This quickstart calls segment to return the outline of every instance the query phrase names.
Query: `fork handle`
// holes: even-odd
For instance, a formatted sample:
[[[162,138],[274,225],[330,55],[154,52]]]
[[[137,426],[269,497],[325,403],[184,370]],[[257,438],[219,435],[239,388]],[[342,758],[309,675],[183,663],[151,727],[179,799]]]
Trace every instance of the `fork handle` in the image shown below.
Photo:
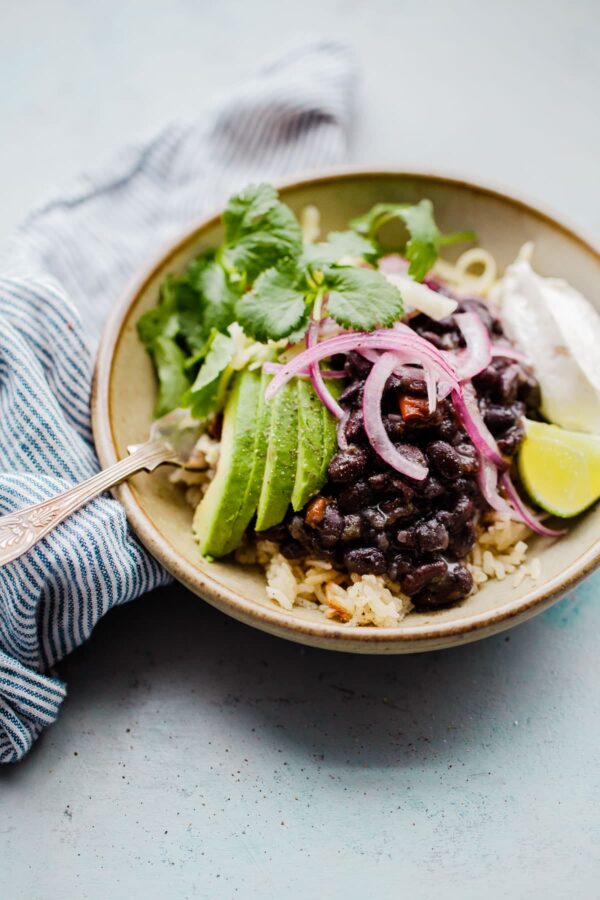
[[[174,453],[163,442],[149,441],[137,447],[132,454],[77,485],[70,488],[39,503],[0,517],[0,566],[13,561],[32,547],[57,525],[77,510],[99,495],[122,482],[130,476],[141,470],[151,471],[164,462],[174,461]]]

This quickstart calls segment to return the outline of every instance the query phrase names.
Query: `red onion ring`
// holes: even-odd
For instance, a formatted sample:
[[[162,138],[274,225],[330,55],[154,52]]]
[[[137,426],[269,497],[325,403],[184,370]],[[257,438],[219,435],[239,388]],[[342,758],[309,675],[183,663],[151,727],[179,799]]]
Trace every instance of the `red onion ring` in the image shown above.
[[[339,419],[337,427],[337,442],[340,449],[344,451],[348,450],[349,445],[346,434],[346,428],[350,415],[349,411],[344,411],[342,417]]]
[[[365,431],[373,448],[378,455],[393,468],[402,474],[415,480],[423,481],[427,476],[429,469],[405,457],[391,441],[386,431],[382,416],[381,409],[382,396],[388,379],[398,364],[398,353],[387,352],[377,361],[366,379],[363,398],[363,411]]]
[[[527,365],[531,365],[530,361],[524,353],[507,344],[499,343],[493,343],[491,350],[491,354],[493,358],[503,358],[515,360],[523,363]]]
[[[498,492],[498,469],[488,458],[480,454],[480,466],[477,477],[479,487],[484,498],[491,508],[512,518],[516,517],[515,511],[508,503]]]
[[[322,378],[333,379],[341,379],[347,377],[347,373],[343,370],[322,370],[320,370]],[[263,371],[268,374],[276,374],[283,368],[283,364],[272,362],[265,362],[262,366]],[[300,375],[309,376],[308,367],[305,371],[298,373]]]
[[[267,387],[265,395],[270,400],[284,384],[297,374],[301,374],[310,363],[316,362],[340,353],[348,353],[353,350],[369,349],[390,350],[409,353],[413,361],[418,358],[436,369],[436,374],[455,389],[460,388],[456,376],[448,362],[442,357],[438,350],[412,332],[413,339],[390,330],[369,333],[359,332],[340,335],[317,344],[303,351],[286,364],[275,375]]]
[[[323,404],[335,418],[342,419],[344,412],[342,408],[328,390],[324,382],[319,366],[319,362],[315,361],[308,364],[309,376],[313,387],[317,395]],[[307,332],[306,342],[308,349],[316,346],[318,342],[318,334],[319,326],[317,322],[311,319]]]
[[[471,384],[463,384],[461,390],[453,389],[452,396],[455,409],[460,420],[477,450],[502,470],[506,468],[506,463],[501,455],[496,442],[486,425],[480,412],[476,394]]]
[[[451,359],[458,375],[461,380],[470,380],[489,365],[492,357],[492,344],[489,332],[481,318],[475,312],[466,312],[453,315],[455,320],[465,340],[466,348],[455,353]]]

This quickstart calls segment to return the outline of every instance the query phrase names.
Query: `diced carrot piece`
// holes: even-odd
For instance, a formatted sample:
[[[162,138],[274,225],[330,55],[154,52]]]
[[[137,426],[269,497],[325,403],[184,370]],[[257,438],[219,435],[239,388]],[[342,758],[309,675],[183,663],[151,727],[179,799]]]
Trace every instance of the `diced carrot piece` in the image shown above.
[[[315,498],[309,503],[305,517],[306,524],[314,528],[321,523],[324,517],[327,505],[327,500],[323,497],[320,496]]]
[[[427,398],[417,397],[406,394],[400,397],[399,405],[401,414],[406,423],[419,419],[425,418],[429,416],[429,406]]]

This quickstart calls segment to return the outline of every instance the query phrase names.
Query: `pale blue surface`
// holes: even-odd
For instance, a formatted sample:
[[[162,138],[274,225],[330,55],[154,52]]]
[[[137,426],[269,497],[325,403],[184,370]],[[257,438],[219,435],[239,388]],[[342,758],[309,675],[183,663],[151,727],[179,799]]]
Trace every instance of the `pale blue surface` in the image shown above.
[[[165,590],[107,616],[89,645],[60,669],[72,688],[61,718],[23,763],[2,774],[2,876],[15,885],[24,877],[30,890],[10,896],[50,898],[60,884],[60,897],[183,897],[399,897],[495,897],[594,898],[598,896],[598,743],[597,632],[600,625],[597,577],[554,609],[510,633],[452,651],[402,658],[364,658],[306,649],[259,633],[223,617],[180,589]]]
[[[60,668],[71,689],[62,716],[23,765],[0,772],[0,894],[13,900],[157,898],[398,898],[526,898],[596,900],[600,867],[598,643],[600,575],[552,610],[503,636],[440,654],[392,659],[350,657],[299,648],[237,625],[175,587],[111,614],[85,649]],[[597,178],[600,17],[592,0],[489,3],[433,0],[422,5],[394,0],[303,0],[301,23],[297,5],[267,0],[212,4],[179,0],[80,2],[25,0],[2,9],[0,120],[5,138],[0,144],[0,232],[8,230],[44,186],[103,156],[133,130],[152,131],[171,111],[190,112],[199,96],[233,82],[282,42],[320,29],[355,42],[364,71],[355,160],[448,168],[510,184],[558,207],[592,231],[600,229]]]

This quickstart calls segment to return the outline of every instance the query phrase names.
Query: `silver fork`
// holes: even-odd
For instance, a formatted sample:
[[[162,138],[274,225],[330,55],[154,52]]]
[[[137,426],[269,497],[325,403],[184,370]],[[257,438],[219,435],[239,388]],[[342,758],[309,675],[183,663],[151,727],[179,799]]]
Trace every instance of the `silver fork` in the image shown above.
[[[0,517],[0,566],[15,560],[38,542],[62,521],[93,499],[141,470],[151,471],[165,463],[186,466],[192,461],[194,448],[201,430],[201,424],[191,419],[187,411],[178,409],[157,420],[152,425],[148,440],[141,444],[128,447],[128,456],[79,484],[41,502]]]

